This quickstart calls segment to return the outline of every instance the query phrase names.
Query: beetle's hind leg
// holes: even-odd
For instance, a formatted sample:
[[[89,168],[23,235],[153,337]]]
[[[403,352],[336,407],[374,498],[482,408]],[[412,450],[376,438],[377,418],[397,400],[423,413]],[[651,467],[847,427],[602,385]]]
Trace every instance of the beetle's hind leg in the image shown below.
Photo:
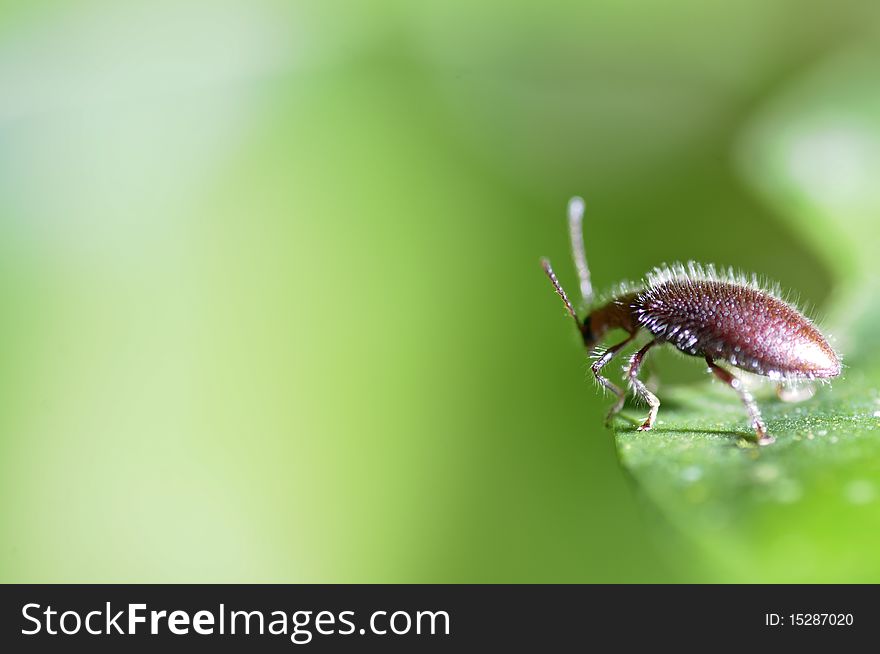
[[[815,387],[811,384],[803,386],[798,386],[780,381],[776,386],[776,394],[779,400],[788,403],[797,403],[805,401],[811,398],[815,393]]]
[[[633,340],[635,335],[632,334],[623,341],[615,345],[610,347],[595,361],[591,364],[591,369],[597,381],[605,388],[611,391],[617,398],[614,404],[610,409],[606,417],[606,425],[608,425],[616,414],[622,409],[625,399],[625,392],[605,377],[600,374],[602,370],[620,350]]]
[[[757,404],[752,396],[743,386],[742,382],[730,372],[716,365],[712,359],[708,355],[705,359],[711,372],[718,378],[738,393],[747,410],[757,437],[757,443],[760,445],[768,445],[776,440],[767,433],[767,428],[762,418]]]
[[[642,425],[638,427],[638,431],[646,431],[652,429],[654,423],[656,419],[660,404],[659,399],[652,393],[648,389],[638,376],[643,360],[646,354],[658,341],[654,340],[648,343],[632,356],[626,374],[630,385],[635,395],[643,400],[648,404],[650,408],[648,416]]]

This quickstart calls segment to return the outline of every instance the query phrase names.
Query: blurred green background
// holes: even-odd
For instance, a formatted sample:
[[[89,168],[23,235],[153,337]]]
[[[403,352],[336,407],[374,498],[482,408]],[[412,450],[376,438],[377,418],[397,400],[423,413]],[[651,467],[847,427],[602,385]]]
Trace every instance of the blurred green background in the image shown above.
[[[793,289],[821,317],[844,286],[876,264],[869,256],[857,271],[838,270],[794,197],[769,193],[747,158],[762,114],[819,65],[853,48],[878,45],[880,6],[874,2],[616,0],[611,2],[171,0],[131,3],[0,2],[0,582],[626,582],[743,580],[721,571],[648,504],[618,462],[612,435],[601,424],[608,400],[595,391],[577,338],[537,263],[550,255],[564,284],[574,289],[563,210],[570,195],[587,197],[587,248],[597,287],[640,277],[657,263],[692,258],[759,271]],[[702,380],[704,367],[663,354],[655,361],[667,381]]]

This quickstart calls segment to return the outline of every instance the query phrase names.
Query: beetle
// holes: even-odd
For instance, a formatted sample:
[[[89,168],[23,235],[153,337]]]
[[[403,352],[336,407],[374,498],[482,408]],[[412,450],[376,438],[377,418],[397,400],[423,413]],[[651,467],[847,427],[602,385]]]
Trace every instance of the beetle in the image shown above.
[[[801,379],[827,381],[841,374],[841,359],[813,323],[780,295],[778,288],[766,289],[754,275],[750,277],[691,262],[655,268],[640,285],[622,285],[605,301],[594,304],[593,290],[585,253],[583,230],[584,200],[575,196],[568,203],[568,219],[573,258],[578,275],[581,296],[589,314],[581,321],[546,257],[541,260],[543,269],[579,330],[585,347],[594,359],[591,370],[599,384],[617,397],[607,416],[608,423],[624,406],[625,392],[602,375],[603,368],[644,330],[652,339],[632,355],[624,369],[625,378],[635,397],[647,403],[650,411],[638,431],[652,430],[661,403],[638,376],[646,354],[654,347],[667,343],[685,354],[703,358],[710,373],[737,392],[748,413],[758,444],[765,445],[773,442],[756,402],[740,379],[716,362],[721,361],[751,373],[764,376],[781,383]],[[611,328],[621,328],[627,335],[623,340],[603,350],[598,345]]]

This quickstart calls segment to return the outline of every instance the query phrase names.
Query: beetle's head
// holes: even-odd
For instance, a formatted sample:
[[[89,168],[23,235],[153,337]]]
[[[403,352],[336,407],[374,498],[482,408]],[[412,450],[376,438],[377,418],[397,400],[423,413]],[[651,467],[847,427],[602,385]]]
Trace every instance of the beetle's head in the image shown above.
[[[592,329],[591,316],[587,315],[579,326],[585,347],[590,350],[596,345],[599,339]]]

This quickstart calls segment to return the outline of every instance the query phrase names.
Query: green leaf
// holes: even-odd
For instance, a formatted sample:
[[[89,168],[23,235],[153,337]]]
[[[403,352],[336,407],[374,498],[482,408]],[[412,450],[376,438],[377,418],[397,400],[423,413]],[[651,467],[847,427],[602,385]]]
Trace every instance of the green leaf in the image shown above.
[[[727,581],[847,582],[880,581],[880,329],[880,288],[877,255],[880,229],[880,85],[876,84],[877,52],[860,48],[832,58],[769,102],[744,133],[737,159],[746,182],[812,245],[833,276],[837,287],[828,305],[829,324],[848,365],[843,378],[800,405],[782,403],[769,392],[759,396],[759,404],[776,443],[766,447],[755,446],[744,409],[734,393],[716,383],[658,390],[662,404],[657,425],[652,432],[640,432],[620,419],[615,427],[619,458],[649,501],[714,563],[715,576]]]
[[[880,579],[880,513],[877,508],[880,497],[878,446],[880,434],[880,394],[862,375],[853,375],[838,387],[798,406],[765,399],[761,403],[769,429],[778,439],[772,446],[755,446],[744,410],[730,390],[717,383],[681,388],[665,394],[660,423],[651,433],[622,428],[616,435],[620,460],[670,522],[705,550],[728,581],[859,581]]]

